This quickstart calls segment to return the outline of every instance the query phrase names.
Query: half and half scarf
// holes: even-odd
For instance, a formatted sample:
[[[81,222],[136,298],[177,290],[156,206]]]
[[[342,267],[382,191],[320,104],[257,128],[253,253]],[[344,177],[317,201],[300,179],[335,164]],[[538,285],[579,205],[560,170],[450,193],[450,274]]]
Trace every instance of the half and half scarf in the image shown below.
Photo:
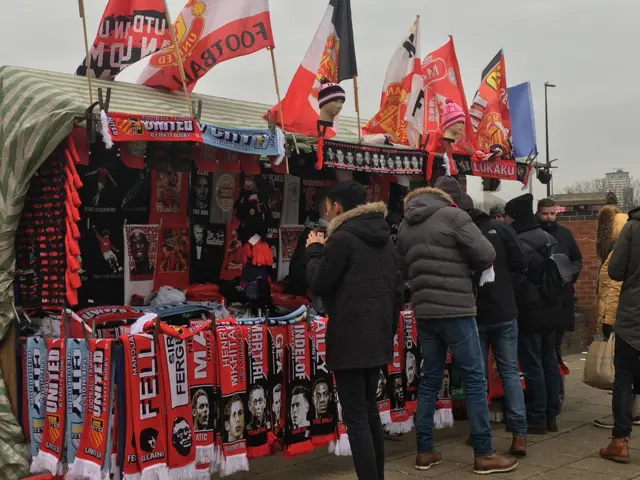
[[[288,367],[287,372],[288,378],[287,393],[288,415],[285,439],[285,456],[290,457],[306,454],[313,450],[313,444],[311,440],[311,421],[312,417],[311,402],[311,356],[309,331],[307,323],[301,321],[289,326],[288,353]]]
[[[442,384],[436,400],[436,408],[434,414],[434,428],[439,429],[453,426],[454,422],[453,413],[453,403],[451,393],[451,374],[452,360],[451,351],[448,351],[446,361]]]
[[[67,388],[66,405],[66,439],[67,459],[69,464],[73,464],[82,436],[87,390],[89,351],[88,345],[84,339],[68,339],[66,346],[66,384]]]
[[[112,390],[113,380],[111,360],[112,350],[112,340],[90,338],[89,345],[88,387],[85,414],[83,425],[83,432],[80,443],[74,462],[70,465],[66,480],[103,480],[103,468],[108,472],[111,452]]]
[[[63,471],[62,459],[63,453],[65,424],[66,370],[65,343],[64,339],[46,339],[47,353],[45,376],[44,402],[45,420],[42,440],[38,454],[33,460],[30,471],[36,473],[49,472],[53,475],[60,475]]]
[[[416,319],[412,310],[408,309],[401,313],[401,319],[404,323],[405,343],[405,371],[407,380],[406,403],[407,410],[411,413],[416,412],[418,393],[421,375],[421,366],[422,358],[417,329]]]
[[[405,339],[404,330],[404,322],[401,316],[394,339],[393,354],[392,362],[387,367],[388,376],[387,379],[387,387],[390,391],[391,409],[391,422],[388,427],[389,434],[398,435],[410,432],[414,426],[413,417],[406,408],[406,382],[404,368],[404,343]]]
[[[326,347],[327,317],[318,317],[311,322],[311,340],[312,400],[314,412],[311,429],[312,444],[316,447],[320,447],[336,440],[336,419],[337,415],[333,384],[333,376],[327,365],[326,358],[327,351]]]
[[[271,446],[272,452],[274,454],[282,451],[284,444],[284,437],[287,416],[286,411],[286,393],[287,378],[285,372],[285,352],[288,335],[288,327],[283,325],[268,326],[270,360],[269,365],[269,373],[272,409],[271,410],[271,430],[275,438]]]
[[[29,337],[27,340],[26,357],[26,367],[27,375],[26,379],[29,415],[29,428],[31,443],[31,449],[32,459],[37,456],[43,435],[44,427],[44,403],[45,375],[46,347],[44,339],[40,337]]]

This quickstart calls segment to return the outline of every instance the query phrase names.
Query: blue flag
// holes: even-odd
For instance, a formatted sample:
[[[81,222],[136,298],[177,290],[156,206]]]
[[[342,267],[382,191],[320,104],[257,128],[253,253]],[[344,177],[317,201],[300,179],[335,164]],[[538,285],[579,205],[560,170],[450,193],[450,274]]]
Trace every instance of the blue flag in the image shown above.
[[[526,158],[530,155],[535,156],[538,152],[536,140],[535,125],[535,120],[531,96],[531,89],[529,81],[509,88],[508,93],[512,132],[512,140],[515,156],[517,158]]]

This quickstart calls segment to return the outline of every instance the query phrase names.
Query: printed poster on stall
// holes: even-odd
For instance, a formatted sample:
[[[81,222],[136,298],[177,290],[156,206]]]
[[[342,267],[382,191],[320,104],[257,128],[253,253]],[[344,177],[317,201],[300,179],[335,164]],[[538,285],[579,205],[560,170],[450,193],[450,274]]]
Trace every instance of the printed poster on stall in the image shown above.
[[[167,227],[181,227],[187,225],[187,207],[189,195],[188,182],[188,174],[183,172],[176,172],[172,171],[166,172],[153,171],[151,177],[151,188],[152,200],[149,217],[150,224],[161,224]]]
[[[291,259],[297,246],[298,238],[305,228],[301,225],[284,225],[280,227],[280,255],[278,265],[278,281],[281,281],[288,276]]]
[[[189,227],[162,227],[160,230],[160,237],[157,256],[158,262],[158,268],[154,280],[154,291],[165,285],[180,289],[186,289],[189,285]]]
[[[125,273],[125,305],[141,305],[140,301],[152,293],[157,265],[157,254],[159,239],[159,225],[124,225],[124,245],[126,266]]]

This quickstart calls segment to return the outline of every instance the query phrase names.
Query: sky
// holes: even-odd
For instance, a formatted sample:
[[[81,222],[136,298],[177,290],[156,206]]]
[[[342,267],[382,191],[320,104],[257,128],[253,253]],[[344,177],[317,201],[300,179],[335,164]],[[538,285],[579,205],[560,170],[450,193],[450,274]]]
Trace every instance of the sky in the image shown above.
[[[549,91],[549,136],[551,159],[557,158],[553,190],[558,194],[566,184],[600,177],[615,168],[623,168],[640,178],[640,165],[635,158],[634,141],[640,139],[640,121],[636,110],[640,102],[638,49],[640,37],[637,21],[640,16],[640,3],[636,0],[461,0],[454,1],[402,0],[351,0],[359,75],[360,106],[363,118],[369,118],[377,111],[384,77],[390,58],[417,15],[421,17],[421,53],[423,57],[446,42],[449,34],[454,37],[466,95],[469,104],[479,84],[482,70],[500,49],[504,49],[508,85],[531,81],[540,159],[545,161],[544,81],[558,85]],[[28,2],[0,0],[0,16],[5,19],[0,34],[0,65],[12,65],[73,73],[84,56],[82,25],[76,0],[32,0]],[[305,53],[328,4],[328,0],[270,0],[278,74],[283,94]],[[260,52],[220,64],[199,81],[195,91],[199,93],[270,104],[277,102],[268,51]],[[89,41],[93,40],[107,0],[85,0]],[[117,80],[135,82],[145,63],[141,62],[124,71]],[[499,195],[507,199],[520,193],[522,187],[515,182],[504,182]],[[343,82],[349,97],[342,114],[355,116],[352,82]],[[185,0],[166,0],[174,20],[184,6]],[[470,179],[471,193],[479,191],[478,179]],[[538,183],[535,188],[536,198],[545,193]]]

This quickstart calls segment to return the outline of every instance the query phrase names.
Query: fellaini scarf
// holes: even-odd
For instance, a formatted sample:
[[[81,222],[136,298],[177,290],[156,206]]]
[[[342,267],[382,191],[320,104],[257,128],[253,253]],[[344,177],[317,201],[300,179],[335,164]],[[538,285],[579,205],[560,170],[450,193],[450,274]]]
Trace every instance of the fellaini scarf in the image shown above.
[[[337,416],[336,425],[336,440],[331,442],[329,445],[329,453],[333,453],[337,456],[351,456],[352,454],[347,428],[343,421],[342,410],[335,381],[335,378],[332,374],[333,389],[336,406],[336,412]]]
[[[44,339],[40,337],[29,337],[27,340],[26,359],[27,375],[26,381],[29,413],[29,430],[31,442],[31,452],[33,459],[37,456],[43,435],[44,427],[44,398],[45,376],[46,348]]]
[[[45,374],[45,387],[44,392],[45,396],[44,409],[46,415],[42,440],[38,454],[33,460],[30,471],[36,473],[49,472],[53,475],[59,475],[63,473],[62,458],[63,454],[65,422],[66,373],[65,366],[66,361],[65,352],[65,339],[46,339],[47,350],[47,358]]]
[[[320,447],[336,440],[336,419],[337,415],[333,384],[333,376],[327,365],[326,358],[326,347],[327,317],[317,317],[310,323],[311,333],[311,362],[312,400],[314,413],[311,428],[311,436],[314,447]]]
[[[104,467],[108,468],[111,452],[110,438],[111,434],[111,411],[112,379],[111,368],[112,340],[91,338],[89,342],[89,363],[87,375],[88,381],[88,387],[82,437],[73,464],[70,465],[66,480],[102,480],[103,476],[102,471]]]
[[[167,436],[172,440],[167,442],[169,477],[174,480],[186,480],[195,477],[196,450],[193,438],[193,417],[192,413],[188,377],[187,343],[184,339],[165,334],[158,335],[160,371],[165,395],[166,411],[165,419]]]
[[[401,319],[404,323],[405,343],[405,370],[407,382],[406,395],[406,408],[411,413],[416,412],[418,393],[421,375],[421,366],[422,358],[420,346],[418,338],[417,326],[413,310],[407,309],[401,313]]]
[[[288,353],[288,367],[287,371],[288,377],[287,393],[288,415],[285,439],[285,456],[290,457],[306,454],[313,450],[313,444],[311,440],[311,420],[312,416],[311,405],[311,358],[309,333],[307,323],[302,321],[289,326]]]
[[[394,337],[393,356],[392,362],[387,367],[388,376],[387,381],[387,387],[390,391],[391,407],[391,422],[388,427],[389,434],[397,435],[404,434],[411,431],[414,424],[412,416],[406,407],[406,384],[404,368],[404,343],[405,339],[404,330],[404,322],[401,314],[398,324],[397,331]]]
[[[453,426],[454,422],[453,413],[453,404],[451,392],[451,372],[452,360],[451,351],[448,351],[446,361],[442,384],[436,400],[436,409],[434,413],[434,428],[439,429]]]
[[[267,456],[271,453],[271,444],[275,439],[271,429],[271,415],[272,411],[269,372],[269,345],[267,328],[263,325],[247,326],[246,347],[246,356],[247,360],[246,369],[248,381],[248,406],[249,414],[246,418],[249,422],[246,427],[247,439],[247,454],[249,459]]]
[[[275,438],[271,446],[273,454],[280,452],[284,446],[284,437],[287,416],[286,411],[286,393],[287,378],[285,374],[285,351],[288,335],[288,327],[283,325],[268,326],[270,360],[269,365],[269,374],[271,394],[271,430]]]
[[[222,446],[219,470],[220,476],[227,476],[239,472],[249,470],[245,427],[247,415],[247,388],[245,340],[247,333],[247,327],[243,326],[226,325],[217,327],[216,332],[217,359],[219,363],[219,377],[221,390],[220,407],[220,416],[222,439]]]
[[[130,385],[130,401],[133,407],[132,422],[134,426],[134,437],[137,459],[141,473],[140,480],[169,480],[167,464],[167,436],[165,428],[165,400],[162,381],[160,376],[161,370],[159,363],[164,361],[157,351],[153,336],[145,334],[138,335],[128,335],[124,341],[125,349],[129,354],[132,368],[126,372],[128,385]]]
[[[66,405],[66,439],[67,459],[70,466],[73,463],[79,446],[83,430],[83,426],[87,389],[89,354],[89,349],[85,339],[68,339],[66,346],[66,384],[67,388]]]

